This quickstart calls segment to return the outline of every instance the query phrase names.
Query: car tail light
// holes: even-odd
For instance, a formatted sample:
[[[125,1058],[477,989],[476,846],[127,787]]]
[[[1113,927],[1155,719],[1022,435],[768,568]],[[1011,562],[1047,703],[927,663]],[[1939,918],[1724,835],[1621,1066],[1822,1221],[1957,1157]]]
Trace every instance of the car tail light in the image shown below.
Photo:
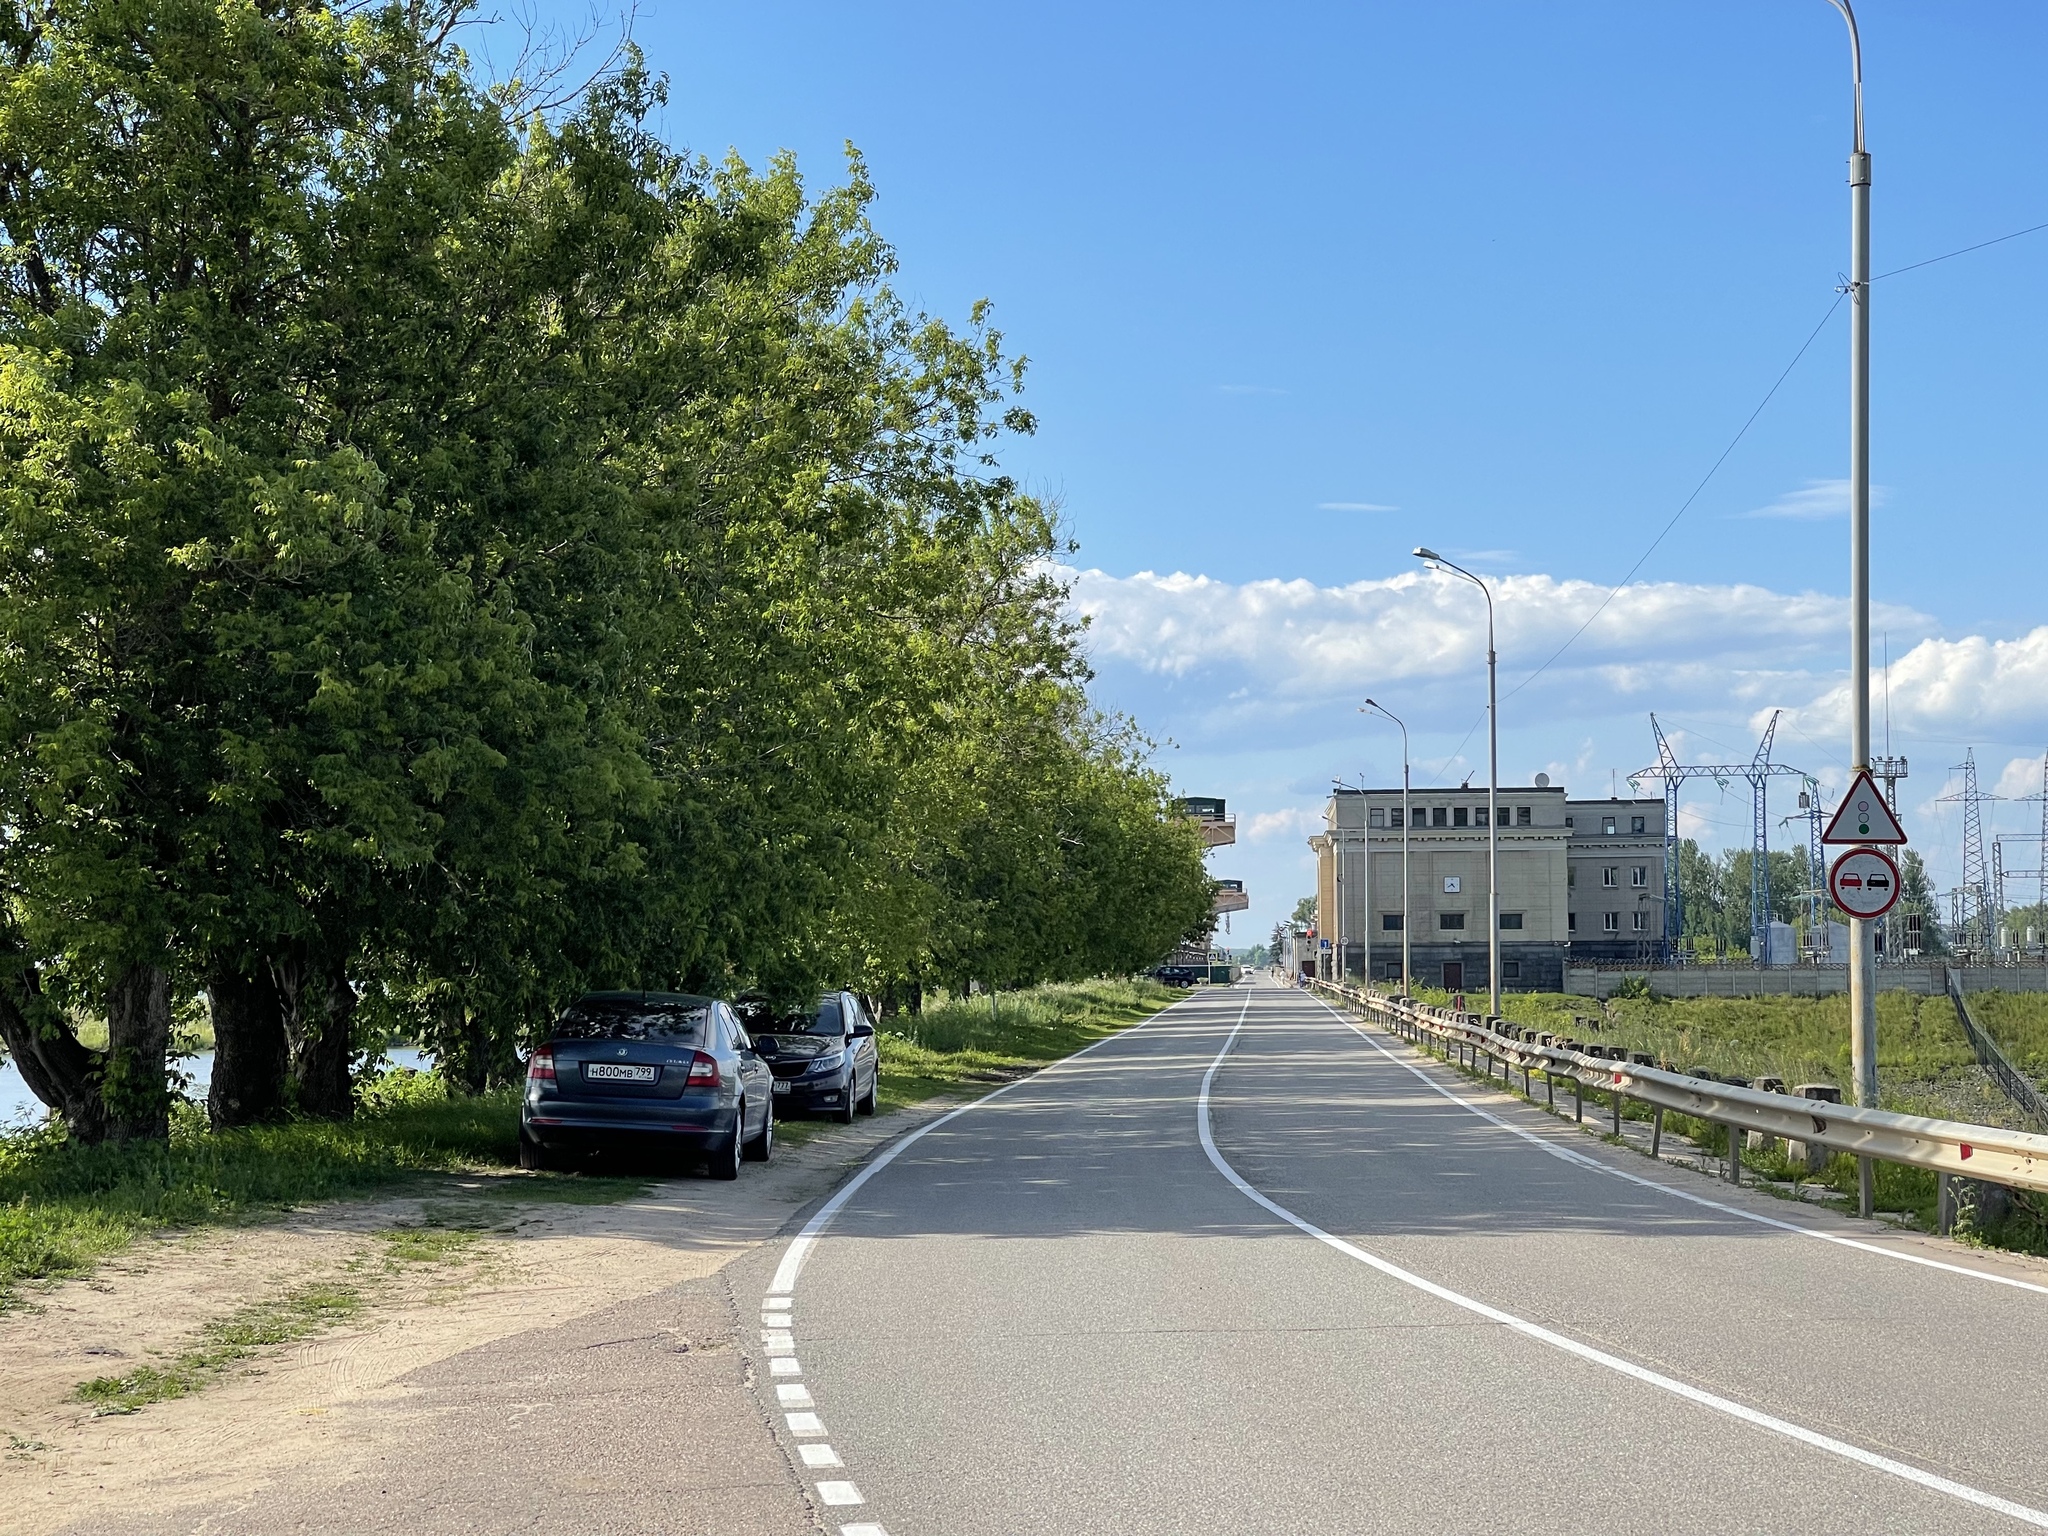
[[[540,1047],[533,1052],[529,1060],[527,1075],[527,1082],[553,1081],[556,1079],[555,1061],[550,1047]]]
[[[686,1088],[703,1087],[715,1088],[721,1083],[717,1059],[699,1050],[694,1055],[686,1080]]]

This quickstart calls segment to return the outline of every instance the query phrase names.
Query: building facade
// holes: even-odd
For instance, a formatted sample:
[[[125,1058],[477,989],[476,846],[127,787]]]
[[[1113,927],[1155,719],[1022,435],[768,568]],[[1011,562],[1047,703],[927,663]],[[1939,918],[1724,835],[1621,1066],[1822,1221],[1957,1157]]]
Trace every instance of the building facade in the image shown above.
[[[1661,799],[1570,800],[1564,806],[1568,830],[1568,936],[1572,958],[1579,962],[1647,963],[1662,956],[1664,929],[1665,802]]]
[[[1540,774],[1535,784],[1497,791],[1498,827],[1489,827],[1487,791],[1473,788],[1411,790],[1404,828],[1401,789],[1337,789],[1325,807],[1325,830],[1309,840],[1317,856],[1319,973],[1397,982],[1402,974],[1404,932],[1415,982],[1454,991],[1485,991],[1489,984],[1488,831],[1497,834],[1502,985],[1505,990],[1562,991],[1566,966],[1574,960],[1634,960],[1659,953],[1664,852],[1662,800],[1573,801]],[[1408,868],[1405,910],[1402,877],[1404,829]]]

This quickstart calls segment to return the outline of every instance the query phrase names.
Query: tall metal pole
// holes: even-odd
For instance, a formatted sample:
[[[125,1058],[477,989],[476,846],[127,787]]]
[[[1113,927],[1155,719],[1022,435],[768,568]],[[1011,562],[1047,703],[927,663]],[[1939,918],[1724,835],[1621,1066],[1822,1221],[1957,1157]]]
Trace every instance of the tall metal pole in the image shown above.
[[[1869,582],[1869,328],[1871,164],[1864,137],[1860,38],[1850,0],[1828,0],[1843,16],[1849,30],[1854,98],[1853,147],[1848,166],[1851,197],[1850,496],[1852,771],[1866,771],[1871,757]],[[1874,1108],[1878,1101],[1874,924],[1851,917],[1849,980],[1855,1103]],[[1859,1209],[1868,1217],[1874,1208],[1871,1161],[1859,1158]]]
[[[1418,558],[1460,576],[1480,589],[1487,603],[1488,644],[1489,802],[1488,835],[1489,925],[1489,979],[1490,1013],[1497,1016],[1501,1011],[1500,942],[1498,872],[1498,800],[1497,673],[1493,600],[1487,584],[1479,577],[1423,546],[1412,552]]]
[[[1402,981],[1402,996],[1412,996],[1410,898],[1409,831],[1412,819],[1410,812],[1410,761],[1408,735],[1405,722],[1374,700],[1368,698],[1366,705],[1395,723],[1402,733],[1403,777],[1401,861]],[[2048,840],[2044,840],[2043,865],[2048,868]],[[2044,786],[2048,786],[2048,758],[2044,758]],[[2044,828],[2048,828],[2048,803],[2044,803]]]

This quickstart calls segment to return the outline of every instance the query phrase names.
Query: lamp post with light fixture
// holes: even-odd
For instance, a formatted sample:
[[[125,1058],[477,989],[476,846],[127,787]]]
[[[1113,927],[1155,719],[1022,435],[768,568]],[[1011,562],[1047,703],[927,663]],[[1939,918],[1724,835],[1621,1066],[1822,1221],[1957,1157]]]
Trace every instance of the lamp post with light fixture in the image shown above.
[[[1487,662],[1488,676],[1489,772],[1488,833],[1489,921],[1489,981],[1490,1013],[1497,1017],[1501,1011],[1501,980],[1498,867],[1498,798],[1497,673],[1493,598],[1485,581],[1426,547],[1417,547],[1412,553],[1434,569],[1440,569],[1459,576],[1479,588],[1486,600],[1488,628]]]

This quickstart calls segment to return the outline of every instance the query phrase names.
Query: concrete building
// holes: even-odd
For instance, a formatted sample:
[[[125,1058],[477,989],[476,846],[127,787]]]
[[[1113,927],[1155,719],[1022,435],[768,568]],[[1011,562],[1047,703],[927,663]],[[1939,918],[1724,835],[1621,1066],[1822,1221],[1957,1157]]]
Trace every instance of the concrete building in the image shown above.
[[[1572,801],[1540,774],[1532,786],[1503,788],[1497,793],[1502,983],[1505,990],[1562,991],[1569,962],[1643,959],[1658,953],[1663,891],[1663,801],[1659,800]],[[1410,954],[1416,983],[1483,993],[1488,985],[1488,808],[1485,788],[1411,790],[1408,828]],[[1403,939],[1401,789],[1341,789],[1326,804],[1324,831],[1309,840],[1318,860],[1318,935],[1332,942],[1321,954],[1320,973],[1399,981]]]
[[[1664,925],[1665,803],[1660,799],[1570,800],[1565,805],[1565,822],[1570,833],[1567,874],[1570,954],[1575,963],[1621,962],[1646,963],[1661,956]]]

